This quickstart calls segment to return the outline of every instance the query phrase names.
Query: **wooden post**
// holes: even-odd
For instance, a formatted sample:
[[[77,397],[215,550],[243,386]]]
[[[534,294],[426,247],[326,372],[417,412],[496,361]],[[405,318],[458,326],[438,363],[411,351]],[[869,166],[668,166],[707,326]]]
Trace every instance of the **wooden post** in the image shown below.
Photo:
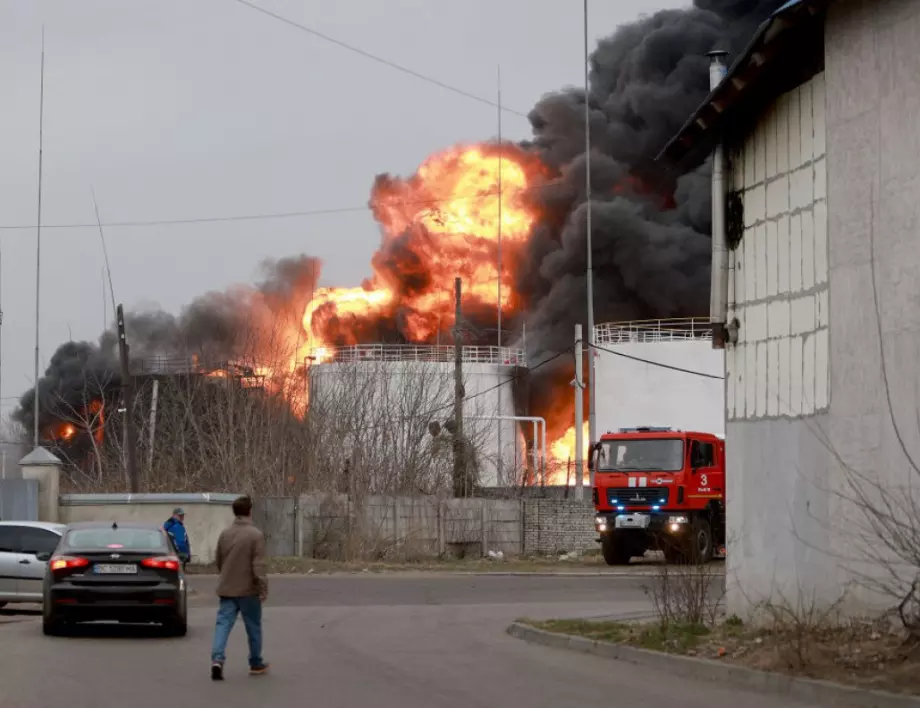
[[[439,499],[437,509],[437,534],[438,552],[439,556],[443,557],[446,551],[446,544],[444,524],[444,508],[445,502]]]

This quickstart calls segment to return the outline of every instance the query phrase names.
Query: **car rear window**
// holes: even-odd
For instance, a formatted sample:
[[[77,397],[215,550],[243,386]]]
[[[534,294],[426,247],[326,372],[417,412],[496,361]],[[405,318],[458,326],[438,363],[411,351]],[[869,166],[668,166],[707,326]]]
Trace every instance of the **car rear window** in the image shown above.
[[[78,529],[69,531],[66,538],[66,545],[72,549],[102,549],[111,548],[131,550],[157,550],[166,548],[165,536],[163,532],[153,529],[119,528],[94,528],[92,529]]]

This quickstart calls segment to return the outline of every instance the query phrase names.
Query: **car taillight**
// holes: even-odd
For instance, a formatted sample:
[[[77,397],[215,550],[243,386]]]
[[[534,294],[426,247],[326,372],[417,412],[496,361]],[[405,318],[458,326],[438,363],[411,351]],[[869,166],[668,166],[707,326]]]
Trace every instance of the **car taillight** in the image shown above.
[[[70,570],[89,566],[90,562],[88,558],[62,555],[60,556],[53,556],[49,561],[49,566],[52,571]]]
[[[180,568],[180,562],[178,557],[169,555],[171,556],[163,556],[147,558],[141,561],[141,565],[149,568],[170,570],[177,572]]]

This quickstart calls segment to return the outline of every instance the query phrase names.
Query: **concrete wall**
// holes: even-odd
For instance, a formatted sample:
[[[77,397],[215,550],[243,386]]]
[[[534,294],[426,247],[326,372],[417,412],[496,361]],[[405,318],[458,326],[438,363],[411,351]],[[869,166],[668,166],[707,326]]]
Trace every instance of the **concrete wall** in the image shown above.
[[[892,421],[911,455],[920,453],[920,391],[916,385],[920,347],[920,240],[920,137],[914,123],[920,103],[920,57],[915,46],[920,27],[920,0],[881,1],[839,0],[827,11],[825,75],[783,98],[751,138],[744,159],[745,211],[752,205],[742,249],[736,252],[733,288],[743,320],[744,341],[728,353],[727,447],[729,548],[727,574],[729,612],[746,613],[764,597],[829,604],[846,592],[844,606],[854,612],[894,605],[892,599],[871,591],[861,577],[885,574],[876,558],[884,555],[859,508],[849,503],[855,474],[864,475],[872,499],[880,483],[900,505],[912,473]],[[783,124],[790,144],[784,179],[780,151],[772,159],[767,148],[772,130],[782,146]],[[789,183],[788,208],[784,198],[769,190],[774,182]],[[785,222],[789,219],[789,269],[785,276]],[[918,510],[907,501],[894,514],[914,517]],[[826,183],[826,239],[821,195]],[[801,215],[802,228],[792,227],[795,214]],[[876,312],[873,259],[880,313]],[[881,364],[883,357],[890,386],[886,387]],[[767,179],[775,160],[778,177]],[[777,271],[770,266],[772,253],[777,257]],[[748,155],[754,156],[753,174],[748,167]],[[768,183],[759,191],[760,174]],[[821,282],[826,267],[828,288]],[[810,169],[811,181],[800,173]]]
[[[479,555],[498,550],[507,555],[519,555],[522,551],[522,501],[502,499],[439,499],[431,497],[408,497],[370,496],[354,501],[343,495],[307,495],[299,498],[300,538],[298,553],[308,557],[394,559],[409,559],[460,553]]]
[[[432,498],[369,497],[356,503],[340,495],[311,495],[300,498],[303,555],[321,557],[421,558],[466,551],[475,555],[498,550],[507,555],[549,554],[597,549],[592,503],[565,499],[458,499],[440,500]]]
[[[186,513],[185,524],[190,537],[194,563],[213,563],[218,538],[221,531],[231,523],[233,518],[230,506],[237,495],[162,495],[158,494],[120,495],[83,495],[75,494],[60,496],[59,517],[61,523],[71,523],[83,521],[129,521],[162,524],[171,517],[174,507],[182,507]]]

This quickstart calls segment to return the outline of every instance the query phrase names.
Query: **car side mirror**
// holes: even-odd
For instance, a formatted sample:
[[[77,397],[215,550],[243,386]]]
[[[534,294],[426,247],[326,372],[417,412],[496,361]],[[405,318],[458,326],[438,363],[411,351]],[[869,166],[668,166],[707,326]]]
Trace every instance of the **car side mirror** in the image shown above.
[[[596,452],[600,449],[600,443],[595,443],[589,447],[588,464],[588,470],[592,472],[595,468],[595,456]]]
[[[38,561],[46,562],[50,560],[52,553],[50,552],[38,552],[34,555]]]

